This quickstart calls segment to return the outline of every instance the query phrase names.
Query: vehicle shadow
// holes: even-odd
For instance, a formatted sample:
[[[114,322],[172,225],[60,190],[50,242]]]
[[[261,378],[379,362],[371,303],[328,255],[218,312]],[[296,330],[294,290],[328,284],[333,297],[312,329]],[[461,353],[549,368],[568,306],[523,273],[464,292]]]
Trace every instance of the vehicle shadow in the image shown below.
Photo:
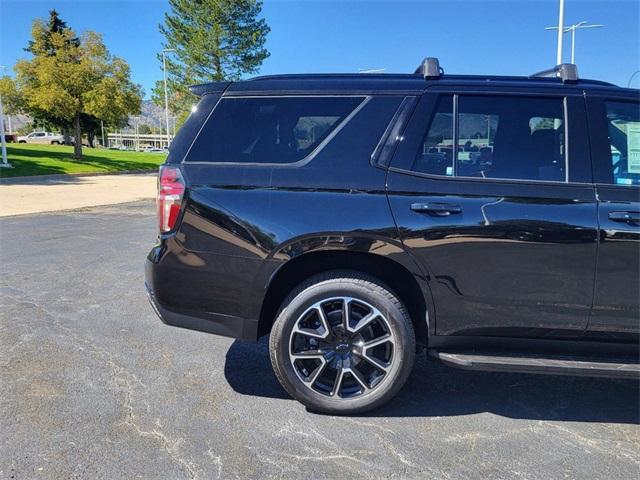
[[[465,371],[445,366],[435,361],[427,360],[425,353],[418,355],[415,367],[405,386],[396,398],[381,408],[364,414],[369,417],[414,417],[455,416],[486,412],[517,419],[565,421],[599,422],[633,424],[640,424],[640,390],[638,381],[630,380]],[[279,384],[272,371],[268,351],[268,340],[264,338],[256,343],[236,340],[227,351],[224,373],[229,384],[238,394],[254,396],[285,399],[290,397]]]

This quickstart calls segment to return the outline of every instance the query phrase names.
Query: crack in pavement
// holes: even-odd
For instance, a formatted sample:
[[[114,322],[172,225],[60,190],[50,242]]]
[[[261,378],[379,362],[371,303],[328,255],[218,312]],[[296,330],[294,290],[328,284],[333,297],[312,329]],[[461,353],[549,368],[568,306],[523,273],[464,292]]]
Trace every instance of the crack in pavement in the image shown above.
[[[66,333],[71,340],[71,344],[81,351],[92,353],[102,360],[104,364],[108,366],[111,373],[110,378],[125,396],[124,408],[126,412],[126,418],[123,424],[128,425],[140,436],[155,439],[173,462],[183,470],[189,479],[196,480],[199,475],[198,467],[192,463],[182,458],[180,449],[183,439],[172,440],[164,432],[159,418],[153,423],[157,427],[146,431],[136,420],[132,398],[136,384],[146,389],[147,387],[137,376],[116,362],[112,353],[96,344],[88,338],[81,336],[71,328],[62,324],[55,314],[51,313],[47,308],[34,301],[29,301],[10,295],[5,295],[20,304],[26,304],[40,311],[45,317],[49,318],[56,327]],[[148,403],[145,410],[149,410]]]

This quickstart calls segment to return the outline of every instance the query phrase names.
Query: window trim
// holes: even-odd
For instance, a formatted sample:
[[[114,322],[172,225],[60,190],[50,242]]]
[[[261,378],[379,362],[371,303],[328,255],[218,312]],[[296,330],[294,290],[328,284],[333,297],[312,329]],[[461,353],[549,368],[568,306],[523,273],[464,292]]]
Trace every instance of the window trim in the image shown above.
[[[402,138],[402,134],[418,102],[419,96],[405,96],[404,97],[379,140],[371,155],[370,162],[372,166],[385,169],[389,167],[396,149]]]
[[[184,156],[181,163],[188,165],[203,165],[237,167],[253,167],[288,168],[298,168],[304,166],[313,160],[321,151],[364,107],[371,99],[373,95],[355,95],[351,94],[343,95],[308,95],[283,94],[279,95],[223,95],[214,106],[204,122]],[[311,152],[301,159],[295,162],[287,163],[259,162],[219,162],[197,161],[189,161],[188,157],[194,144],[199,137],[210,118],[220,103],[225,99],[233,100],[247,98],[257,98],[261,99],[270,98],[345,98],[360,98],[361,102],[340,122],[336,126]]]
[[[423,95],[435,94],[439,97],[452,96],[453,136],[453,145],[457,146],[458,124],[458,96],[507,97],[529,97],[555,99],[562,99],[564,131],[565,139],[565,181],[525,179],[483,178],[479,177],[457,176],[457,165],[458,153],[457,148],[453,148],[453,166],[454,174],[451,176],[426,173],[398,167],[389,166],[389,170],[398,173],[402,173],[435,180],[456,180],[503,184],[508,183],[540,185],[540,184],[557,185],[594,185],[594,182],[578,182],[569,180],[570,151],[568,99],[569,95],[540,93],[492,91],[465,91],[461,92],[447,89],[427,92]],[[435,115],[431,115],[428,126],[430,127]]]

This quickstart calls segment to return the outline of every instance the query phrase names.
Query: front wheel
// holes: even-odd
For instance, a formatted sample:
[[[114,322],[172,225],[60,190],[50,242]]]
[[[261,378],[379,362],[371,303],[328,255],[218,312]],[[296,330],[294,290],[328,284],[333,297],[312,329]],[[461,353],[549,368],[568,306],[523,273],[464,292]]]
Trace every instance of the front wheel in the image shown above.
[[[379,280],[357,272],[337,271],[313,277],[294,290],[285,300],[274,324],[270,338],[270,355],[275,374],[288,393],[313,411],[336,414],[353,414],[376,408],[391,399],[403,385],[411,371],[415,356],[415,336],[411,321],[404,306],[394,293]]]

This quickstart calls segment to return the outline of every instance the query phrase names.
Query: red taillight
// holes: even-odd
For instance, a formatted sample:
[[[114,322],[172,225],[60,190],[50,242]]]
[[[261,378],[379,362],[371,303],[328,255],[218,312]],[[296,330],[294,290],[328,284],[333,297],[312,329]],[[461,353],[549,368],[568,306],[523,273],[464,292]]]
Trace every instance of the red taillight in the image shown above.
[[[158,192],[157,201],[159,228],[161,233],[169,232],[175,227],[180,211],[183,195],[185,191],[185,183],[179,168],[172,166],[161,166],[159,171],[158,184]]]

